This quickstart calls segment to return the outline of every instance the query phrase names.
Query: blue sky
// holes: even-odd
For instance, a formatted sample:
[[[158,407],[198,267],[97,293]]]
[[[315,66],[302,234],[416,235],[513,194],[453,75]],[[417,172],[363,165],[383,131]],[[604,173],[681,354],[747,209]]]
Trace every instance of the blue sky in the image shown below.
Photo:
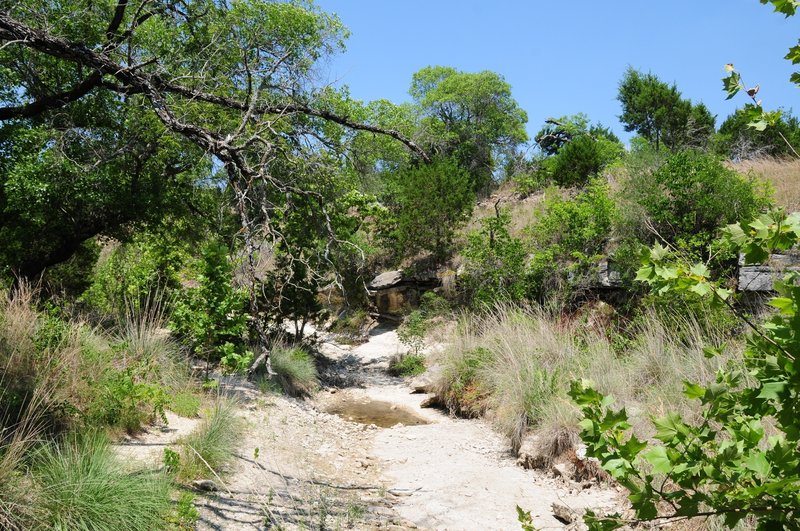
[[[800,36],[800,16],[787,19],[755,0],[608,0],[604,2],[585,0],[560,1],[522,0],[316,0],[324,11],[336,13],[351,32],[346,52],[332,59],[322,72],[329,82],[349,85],[353,97],[363,100],[386,98],[397,103],[410,100],[407,92],[413,72],[428,65],[444,65],[471,72],[489,70],[502,74],[511,85],[514,97],[529,116],[528,130],[532,137],[547,117],[583,112],[628,139],[618,119],[617,85],[628,65],[658,75],[662,80],[676,83],[685,97],[704,102],[718,117],[717,124],[746,101],[744,95],[725,102],[721,81],[724,63],[733,62],[748,84],[760,83],[765,108],[799,108],[800,89],[788,82],[793,67],[783,57]]]

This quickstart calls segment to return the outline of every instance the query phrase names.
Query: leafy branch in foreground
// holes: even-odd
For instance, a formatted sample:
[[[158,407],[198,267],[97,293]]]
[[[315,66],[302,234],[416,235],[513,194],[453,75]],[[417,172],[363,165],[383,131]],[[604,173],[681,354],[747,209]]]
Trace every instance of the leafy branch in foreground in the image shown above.
[[[569,393],[583,410],[582,437],[587,445],[587,455],[599,459],[604,469],[629,490],[635,520],[625,520],[618,514],[602,517],[587,512],[586,522],[594,529],[614,529],[633,521],[677,521],[698,517],[719,516],[731,528],[748,515],[756,519],[759,530],[791,526],[800,519],[800,408],[800,368],[796,361],[800,346],[800,273],[790,272],[774,286],[779,294],[768,303],[780,311],[760,327],[748,322],[754,329],[744,355],[744,369],[731,367],[719,370],[715,383],[707,387],[684,381],[684,395],[702,403],[701,422],[690,424],[674,413],[652,419],[658,444],[640,440],[627,432],[631,428],[625,409],[611,410],[612,399],[596,391],[588,381],[574,382]],[[763,263],[772,252],[787,250],[800,243],[800,214],[764,214],[752,223],[731,225],[725,229],[725,238],[743,253],[746,263]],[[731,294],[711,280],[702,263],[690,267],[673,262],[670,253],[658,246],[646,257],[637,277],[661,293],[671,291],[692,292],[726,304]],[[707,348],[707,356],[718,355],[719,349]]]

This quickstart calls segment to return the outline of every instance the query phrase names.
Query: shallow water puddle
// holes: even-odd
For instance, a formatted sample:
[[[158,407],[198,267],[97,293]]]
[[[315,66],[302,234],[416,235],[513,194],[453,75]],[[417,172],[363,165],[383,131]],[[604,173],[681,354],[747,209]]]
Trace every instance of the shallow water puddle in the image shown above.
[[[409,410],[392,403],[378,400],[346,398],[337,401],[326,408],[326,412],[337,415],[346,420],[367,425],[373,424],[379,427],[388,428],[400,424],[407,426],[429,424],[428,421]]]

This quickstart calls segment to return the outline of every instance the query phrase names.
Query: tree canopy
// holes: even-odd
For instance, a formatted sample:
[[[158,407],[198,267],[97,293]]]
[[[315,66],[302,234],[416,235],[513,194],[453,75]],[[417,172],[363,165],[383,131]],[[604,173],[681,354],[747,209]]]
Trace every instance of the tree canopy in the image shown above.
[[[622,106],[622,114],[620,118],[627,132],[635,132],[649,141],[658,148],[662,145],[673,151],[685,147],[703,147],[715,130],[715,118],[703,103],[693,104],[691,100],[683,99],[675,84],[670,86],[651,73],[644,74],[629,67],[619,85],[618,99]]]
[[[518,145],[528,139],[525,127],[527,115],[512,97],[510,85],[497,73],[486,71],[475,73],[462,72],[450,67],[428,66],[414,74],[409,92],[418,107],[426,140],[445,156],[454,156],[472,175],[475,192],[479,191],[492,182],[493,173],[498,166],[498,162]]]

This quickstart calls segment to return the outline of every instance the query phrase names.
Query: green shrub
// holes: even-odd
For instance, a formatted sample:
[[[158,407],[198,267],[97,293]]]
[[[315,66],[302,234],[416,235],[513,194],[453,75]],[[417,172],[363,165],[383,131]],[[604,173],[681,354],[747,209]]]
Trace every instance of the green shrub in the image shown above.
[[[606,183],[599,179],[593,181],[573,198],[565,199],[556,194],[546,198],[540,215],[535,223],[529,230],[532,241],[532,256],[527,271],[530,296],[544,302],[557,293],[562,298],[575,299],[583,290],[597,285],[596,272],[598,262],[603,257],[612,234],[612,229],[617,213]]]
[[[275,347],[270,354],[270,361],[272,369],[276,373],[275,377],[285,393],[296,397],[309,396],[318,389],[319,385],[318,373],[314,359],[309,353],[298,347]]]
[[[194,503],[196,496],[190,492],[182,491],[176,501],[173,513],[167,518],[167,522],[171,524],[175,529],[188,531],[196,529],[196,522],[199,520],[200,514]]]
[[[401,377],[415,376],[424,372],[425,372],[425,357],[418,354],[405,354],[396,357],[390,361],[389,368],[388,370],[391,375]]]
[[[198,427],[180,442],[180,457],[177,478],[184,480],[191,480],[199,478],[212,478],[225,472],[225,468],[233,462],[234,452],[238,446],[243,427],[241,419],[237,416],[235,402],[224,399],[218,399],[205,414],[203,419]]]
[[[164,234],[153,234],[146,232],[139,232],[128,242],[116,245],[108,244],[95,268],[91,283],[78,300],[101,314],[110,315],[124,315],[131,306],[137,307],[149,299],[155,294],[178,288],[180,284],[180,273],[189,261],[186,242],[172,238],[166,238]]]
[[[610,141],[604,138],[594,138],[588,134],[584,134],[567,143],[554,157],[545,160],[543,169],[549,176],[551,180],[560,186],[568,187],[585,185],[591,177],[595,176],[606,166],[621,156],[622,152],[621,144]]]
[[[90,422],[95,425],[104,425],[121,427],[129,433],[133,433],[141,429],[142,424],[153,419],[157,416],[166,421],[164,409],[169,402],[168,396],[159,384],[143,381],[141,376],[132,367],[121,371],[112,370],[108,372],[104,379],[97,384],[99,389],[90,406],[87,416]]]
[[[170,481],[165,475],[149,472],[127,472],[116,458],[106,438],[96,431],[82,436],[70,436],[60,443],[47,443],[36,453],[34,461],[34,477],[41,486],[43,494],[40,501],[44,510],[48,528],[64,530],[83,529],[136,530],[161,528],[170,508],[169,501]]]
[[[693,259],[708,259],[710,245],[715,238],[718,228],[740,219],[751,219],[770,204],[764,185],[755,179],[742,177],[727,167],[716,156],[697,151],[688,150],[672,154],[654,166],[636,166],[636,155],[631,162],[632,171],[622,181],[620,195],[620,210],[624,215],[622,220],[623,236],[635,238],[650,245],[659,240],[668,242]],[[729,260],[732,255],[728,252],[721,257]]]
[[[481,221],[481,229],[470,233],[463,253],[465,260],[465,271],[460,280],[460,286],[467,301],[478,307],[492,304],[497,301],[522,301],[529,292],[528,278],[526,268],[527,251],[523,241],[509,234],[510,216],[507,210],[503,208],[496,217],[489,217]]]
[[[410,353],[415,356],[419,356],[424,346],[425,335],[428,327],[425,315],[421,309],[413,311],[406,316],[397,331],[398,339],[408,348]]]
[[[232,285],[233,271],[232,266],[228,259],[227,248],[216,240],[207,244],[203,250],[199,287],[186,290],[181,299],[177,302],[172,317],[172,329],[181,336],[190,348],[207,361],[218,361],[223,354],[223,346],[229,343],[234,346],[238,353],[244,355],[244,335],[247,330],[248,316],[245,310],[247,296],[242,290],[238,290]]]

